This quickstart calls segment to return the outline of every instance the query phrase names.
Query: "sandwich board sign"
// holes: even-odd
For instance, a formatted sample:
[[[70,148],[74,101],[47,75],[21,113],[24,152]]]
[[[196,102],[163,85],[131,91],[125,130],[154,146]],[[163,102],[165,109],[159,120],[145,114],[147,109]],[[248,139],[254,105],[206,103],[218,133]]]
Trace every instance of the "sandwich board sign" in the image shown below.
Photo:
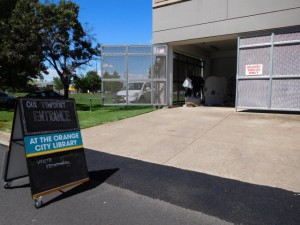
[[[32,197],[35,201],[35,207],[38,208],[42,205],[42,196],[66,188],[86,182],[89,180],[88,172],[81,134],[74,99],[56,99],[34,98],[18,98],[16,105],[10,143],[8,151],[4,158],[3,178],[6,183],[5,188],[10,187],[12,181],[22,177],[29,176]]]

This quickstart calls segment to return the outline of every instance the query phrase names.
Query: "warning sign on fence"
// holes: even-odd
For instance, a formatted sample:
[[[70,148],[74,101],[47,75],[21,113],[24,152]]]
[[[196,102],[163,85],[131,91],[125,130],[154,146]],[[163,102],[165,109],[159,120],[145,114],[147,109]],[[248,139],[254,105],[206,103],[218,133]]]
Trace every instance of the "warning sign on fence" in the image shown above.
[[[262,75],[263,73],[263,64],[249,64],[251,65],[246,65],[246,75]]]

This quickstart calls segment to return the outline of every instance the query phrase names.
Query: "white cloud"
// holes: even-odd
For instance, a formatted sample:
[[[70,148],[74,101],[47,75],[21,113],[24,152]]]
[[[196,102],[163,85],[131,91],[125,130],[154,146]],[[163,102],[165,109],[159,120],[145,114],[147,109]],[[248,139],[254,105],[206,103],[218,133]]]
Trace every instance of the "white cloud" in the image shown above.
[[[103,63],[103,68],[113,68],[113,65],[111,64],[105,63],[104,65]]]
[[[57,70],[52,69],[48,69],[49,74],[47,75],[45,75],[43,76],[45,81],[52,81],[54,77],[58,77],[58,75],[56,71]]]

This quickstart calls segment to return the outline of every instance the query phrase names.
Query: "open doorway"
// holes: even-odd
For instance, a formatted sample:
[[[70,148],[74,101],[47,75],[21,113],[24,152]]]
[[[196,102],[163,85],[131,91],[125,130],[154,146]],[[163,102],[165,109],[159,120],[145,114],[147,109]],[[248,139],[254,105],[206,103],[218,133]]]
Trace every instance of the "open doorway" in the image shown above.
[[[204,93],[205,105],[210,106],[235,106],[237,59],[237,37],[221,37],[217,39],[206,39],[178,42],[173,44],[174,59],[173,62],[173,103],[184,102],[184,88],[182,85],[189,71],[193,71],[193,75],[202,76],[205,82]]]
[[[203,77],[203,60],[176,52],[174,52],[173,57],[173,104],[185,104],[185,89],[183,86],[183,84],[187,76]]]

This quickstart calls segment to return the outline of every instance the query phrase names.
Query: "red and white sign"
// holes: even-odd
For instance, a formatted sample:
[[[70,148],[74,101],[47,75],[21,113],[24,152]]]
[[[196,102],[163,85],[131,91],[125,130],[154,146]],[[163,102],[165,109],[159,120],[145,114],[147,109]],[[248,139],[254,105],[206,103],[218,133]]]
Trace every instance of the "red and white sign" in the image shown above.
[[[246,75],[262,75],[263,73],[263,64],[253,64],[249,65],[246,65]]]

